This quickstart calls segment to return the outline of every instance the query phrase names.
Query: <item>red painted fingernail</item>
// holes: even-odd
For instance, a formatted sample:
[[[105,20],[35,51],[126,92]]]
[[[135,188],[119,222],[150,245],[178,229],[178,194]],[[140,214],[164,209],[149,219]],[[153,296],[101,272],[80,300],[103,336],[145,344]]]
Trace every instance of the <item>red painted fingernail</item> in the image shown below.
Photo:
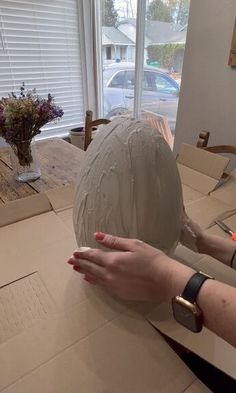
[[[99,241],[100,241],[104,240],[105,236],[105,234],[101,232],[96,232],[95,235],[95,239]]]
[[[73,269],[78,272],[80,271],[80,268],[77,266],[73,266]]]
[[[72,260],[68,260],[67,263],[71,265],[75,265],[74,264]]]

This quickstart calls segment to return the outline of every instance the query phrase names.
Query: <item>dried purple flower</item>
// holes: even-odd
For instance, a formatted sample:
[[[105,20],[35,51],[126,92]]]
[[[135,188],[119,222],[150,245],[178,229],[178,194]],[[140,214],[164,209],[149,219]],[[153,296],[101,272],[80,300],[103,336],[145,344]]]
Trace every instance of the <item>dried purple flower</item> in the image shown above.
[[[0,101],[0,136],[2,137],[16,149],[18,144],[23,141],[27,141],[31,142],[35,135],[39,134],[41,131],[40,129],[47,123],[62,117],[64,113],[62,109],[55,104],[52,96],[49,92],[47,99],[37,96],[36,89],[30,90],[25,90],[24,82],[20,89],[19,96],[13,92],[7,97],[3,97]]]

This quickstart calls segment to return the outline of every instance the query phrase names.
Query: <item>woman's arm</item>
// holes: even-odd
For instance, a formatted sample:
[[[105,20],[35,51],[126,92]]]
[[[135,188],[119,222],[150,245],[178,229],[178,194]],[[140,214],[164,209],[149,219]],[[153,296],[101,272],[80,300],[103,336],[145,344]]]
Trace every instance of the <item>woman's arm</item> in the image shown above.
[[[190,240],[191,244],[195,245],[197,251],[200,253],[209,255],[225,264],[229,266],[231,264],[233,255],[236,248],[236,242],[230,239],[228,239],[215,235],[209,234],[205,231],[195,222],[188,216],[184,209],[183,218],[183,229],[181,239],[182,237],[182,243],[188,247],[189,245],[185,240]],[[236,269],[236,266],[230,266],[232,267]]]
[[[68,263],[74,266],[74,270],[84,274],[86,280],[93,284],[99,284],[108,291],[124,299],[131,300],[152,301],[156,302],[169,301],[175,296],[181,294],[188,281],[195,272],[194,270],[168,257],[162,252],[138,240],[120,238],[99,233],[95,235],[98,242],[112,251],[105,251],[94,249],[90,249],[83,251],[77,250],[69,260]],[[218,335],[236,347],[236,289],[229,286],[213,280],[206,280],[202,286],[198,294],[197,303],[202,311],[204,319],[204,325]]]

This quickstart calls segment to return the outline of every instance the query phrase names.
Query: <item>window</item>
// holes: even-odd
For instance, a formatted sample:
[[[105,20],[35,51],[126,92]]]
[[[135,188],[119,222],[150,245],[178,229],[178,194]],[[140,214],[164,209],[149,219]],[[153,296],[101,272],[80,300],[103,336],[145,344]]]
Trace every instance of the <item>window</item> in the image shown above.
[[[111,47],[106,47],[106,58],[107,60],[111,60]]]
[[[104,60],[103,77],[105,81],[103,93],[104,117],[113,116],[122,112],[132,112],[135,117],[144,111],[153,112],[154,117],[160,115],[166,118],[174,135],[175,129],[182,69],[187,31],[190,0],[162,1],[160,6],[160,2],[153,0],[114,0],[108,1],[102,0],[102,25],[106,32],[106,37],[104,36],[102,42],[102,53],[108,42],[113,44],[116,56],[108,62]],[[116,91],[109,90],[106,83],[107,75],[114,72],[114,65],[117,72],[126,69],[126,76],[122,74],[124,79],[121,84],[116,81],[116,86],[126,90],[133,90],[133,92],[121,91],[117,87]],[[137,6],[140,11],[137,13]]]
[[[126,74],[126,79],[127,89],[129,89],[134,90],[135,84],[135,71],[127,71]]]
[[[121,72],[116,73],[109,85],[109,87],[118,88],[124,88],[125,86],[125,71],[121,71]]]
[[[173,94],[173,93],[177,94],[178,92],[178,87],[170,80],[169,80],[165,77],[156,73],[152,73],[152,74],[157,92],[169,94]]]
[[[31,89],[35,87],[40,95],[45,96],[49,91],[55,98],[56,103],[62,107],[65,113],[62,119],[56,124],[48,124],[43,129],[44,135],[48,135],[64,133],[81,122],[84,117],[84,111],[79,30],[78,29],[78,17],[77,0],[52,0],[48,1],[30,0],[0,0],[0,30],[2,39],[0,39],[0,97],[4,96],[13,91],[18,91],[21,84],[25,82],[26,88]]]

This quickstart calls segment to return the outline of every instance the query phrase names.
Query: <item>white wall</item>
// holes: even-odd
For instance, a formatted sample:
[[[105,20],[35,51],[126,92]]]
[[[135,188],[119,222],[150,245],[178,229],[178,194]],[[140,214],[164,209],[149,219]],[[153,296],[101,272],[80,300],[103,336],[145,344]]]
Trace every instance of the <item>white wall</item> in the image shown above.
[[[196,144],[200,130],[207,130],[211,132],[209,145],[220,144],[231,144],[236,145],[236,70],[228,66],[228,61],[234,23],[236,12],[236,0],[192,0],[190,10],[189,28],[188,32],[183,70],[182,89],[180,94],[179,107],[177,121],[175,145],[175,151],[178,152],[181,142],[186,142],[192,144]]]

